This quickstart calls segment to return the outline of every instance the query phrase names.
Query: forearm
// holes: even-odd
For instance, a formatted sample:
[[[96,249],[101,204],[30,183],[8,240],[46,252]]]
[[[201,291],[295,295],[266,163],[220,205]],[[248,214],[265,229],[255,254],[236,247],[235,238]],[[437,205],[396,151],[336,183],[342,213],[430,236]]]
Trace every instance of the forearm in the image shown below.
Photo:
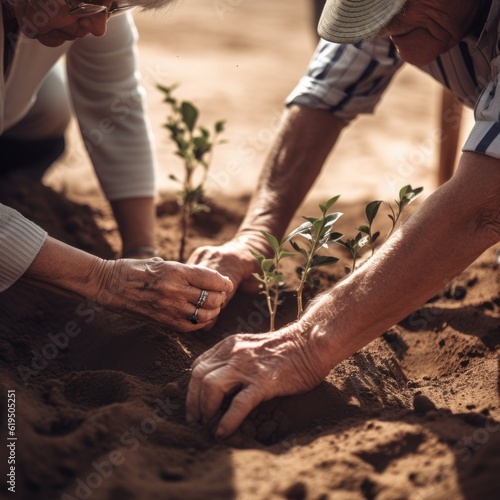
[[[48,236],[39,252],[21,279],[37,286],[71,298],[88,298],[96,300],[105,279],[107,262],[102,259],[61,242]]]
[[[321,298],[307,310],[301,321],[304,328],[328,353],[329,365],[333,366],[348,357],[409,314],[431,297],[456,275],[476,259],[481,253],[500,239],[500,218],[499,214],[500,188],[500,162],[495,159],[471,153],[464,153],[459,170],[452,180],[433,194],[420,209],[367,263]]]
[[[155,231],[156,217],[154,199],[150,197],[135,198],[111,201],[111,204],[119,229],[122,239],[122,251],[125,253],[129,250],[135,249],[141,247],[156,247],[156,242]]]
[[[277,137],[269,154],[260,177],[256,193],[252,199],[246,216],[237,234],[237,238],[244,239],[246,235],[263,230],[272,234],[279,238],[283,235],[292,217],[316,179],[326,158],[334,145],[345,123],[327,111],[299,106],[292,106],[284,111]]]

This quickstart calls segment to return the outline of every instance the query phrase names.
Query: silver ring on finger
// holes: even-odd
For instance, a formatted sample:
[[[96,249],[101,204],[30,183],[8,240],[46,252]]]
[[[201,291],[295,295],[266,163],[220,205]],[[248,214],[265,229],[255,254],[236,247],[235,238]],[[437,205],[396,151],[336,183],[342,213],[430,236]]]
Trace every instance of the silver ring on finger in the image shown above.
[[[199,308],[200,307],[196,306],[194,314],[188,315],[187,318],[192,324],[198,324],[198,316]]]
[[[202,288],[200,296],[196,304],[196,307],[199,308],[203,307],[204,304],[208,296],[208,291]]]

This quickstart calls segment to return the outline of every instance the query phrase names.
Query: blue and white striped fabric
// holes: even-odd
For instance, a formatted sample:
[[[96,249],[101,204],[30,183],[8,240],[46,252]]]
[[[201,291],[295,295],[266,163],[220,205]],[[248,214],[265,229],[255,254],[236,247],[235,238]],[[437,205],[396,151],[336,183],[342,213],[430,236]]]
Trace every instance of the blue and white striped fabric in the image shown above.
[[[307,72],[286,100],[287,105],[296,104],[328,110],[348,122],[360,114],[372,112],[395,74],[404,63],[389,39],[374,38],[354,45],[344,45],[321,41],[312,59]],[[489,15],[479,37],[468,36],[452,49],[421,69],[448,88],[465,105],[474,109],[475,124],[463,148],[464,151],[474,151],[500,158],[500,88],[498,88],[500,68],[499,26],[500,18],[500,0],[493,0]]]

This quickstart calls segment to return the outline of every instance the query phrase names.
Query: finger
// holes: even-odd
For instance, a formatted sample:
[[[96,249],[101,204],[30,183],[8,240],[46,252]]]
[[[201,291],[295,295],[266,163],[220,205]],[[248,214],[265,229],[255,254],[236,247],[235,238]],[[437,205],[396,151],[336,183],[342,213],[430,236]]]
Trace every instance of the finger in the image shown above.
[[[193,274],[190,281],[190,284],[199,288],[227,293],[232,291],[233,287],[232,281],[227,277],[222,275],[216,271],[199,265],[192,266]]]
[[[227,437],[234,433],[248,415],[263,399],[257,390],[255,386],[250,386],[238,392],[231,402],[229,408],[224,415],[218,425],[215,435],[217,438],[222,439]]]
[[[204,372],[200,370],[193,369],[191,377],[188,387],[188,390],[186,398],[186,420],[188,423],[200,420],[200,399],[202,378]]]
[[[224,305],[227,300],[227,294],[224,292],[219,292],[211,290],[206,290],[207,294],[200,308],[211,309],[216,309],[220,308]],[[189,291],[189,295],[188,302],[192,304],[197,305],[202,297],[202,290],[197,288],[192,287]]]
[[[201,389],[200,400],[200,413],[203,423],[207,423],[211,419],[212,419],[221,405],[226,395],[234,391],[235,388],[241,387],[241,382],[235,378],[235,373],[232,367],[226,365],[219,369],[209,373],[204,377]]]
[[[198,324],[204,324],[208,323],[217,318],[221,311],[221,307],[211,308],[213,309],[201,308],[193,304],[189,303],[185,303],[185,304],[178,306],[179,316],[183,318],[187,318],[191,316],[196,316],[198,319]]]
[[[193,421],[197,421],[201,420],[200,402],[202,386],[205,376],[211,372],[214,368],[213,365],[204,362],[204,359],[210,359],[217,352],[217,348],[215,347],[201,355],[193,362],[191,375],[186,398],[186,419],[188,422]],[[214,369],[218,369],[216,365]]]

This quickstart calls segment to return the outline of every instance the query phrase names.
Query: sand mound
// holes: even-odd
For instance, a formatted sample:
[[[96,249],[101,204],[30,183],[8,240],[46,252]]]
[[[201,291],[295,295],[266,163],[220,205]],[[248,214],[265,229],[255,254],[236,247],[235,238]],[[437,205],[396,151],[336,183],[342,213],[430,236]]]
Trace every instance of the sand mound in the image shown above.
[[[22,499],[207,499],[211,498],[372,499],[498,498],[500,487],[500,414],[498,269],[495,249],[491,249],[431,301],[360,352],[334,369],[323,383],[308,394],[272,400],[256,408],[237,433],[225,442],[216,442],[204,426],[184,422],[184,402],[192,359],[231,332],[266,330],[267,320],[260,296],[237,294],[213,332],[184,335],[114,315],[89,302],[74,302],[18,283],[0,296],[0,363],[2,393],[0,419],[4,434],[8,390],[16,390],[16,494]],[[47,188],[23,184],[0,189],[0,201],[14,206],[65,241],[105,257],[113,255],[114,228],[101,235],[102,226],[111,227],[108,209],[78,205]],[[191,228],[191,246],[208,243],[207,226],[216,241],[229,239],[244,211],[246,200],[218,199],[212,214]],[[159,235],[164,257],[174,258],[177,226],[175,203],[170,195],[159,204]],[[278,321],[282,324],[294,319],[294,297],[288,293]],[[338,271],[321,275],[324,286],[339,278]],[[103,203],[96,194],[90,205],[100,207]],[[7,474],[7,462],[2,458],[0,473]],[[1,492],[8,494],[4,480]]]

